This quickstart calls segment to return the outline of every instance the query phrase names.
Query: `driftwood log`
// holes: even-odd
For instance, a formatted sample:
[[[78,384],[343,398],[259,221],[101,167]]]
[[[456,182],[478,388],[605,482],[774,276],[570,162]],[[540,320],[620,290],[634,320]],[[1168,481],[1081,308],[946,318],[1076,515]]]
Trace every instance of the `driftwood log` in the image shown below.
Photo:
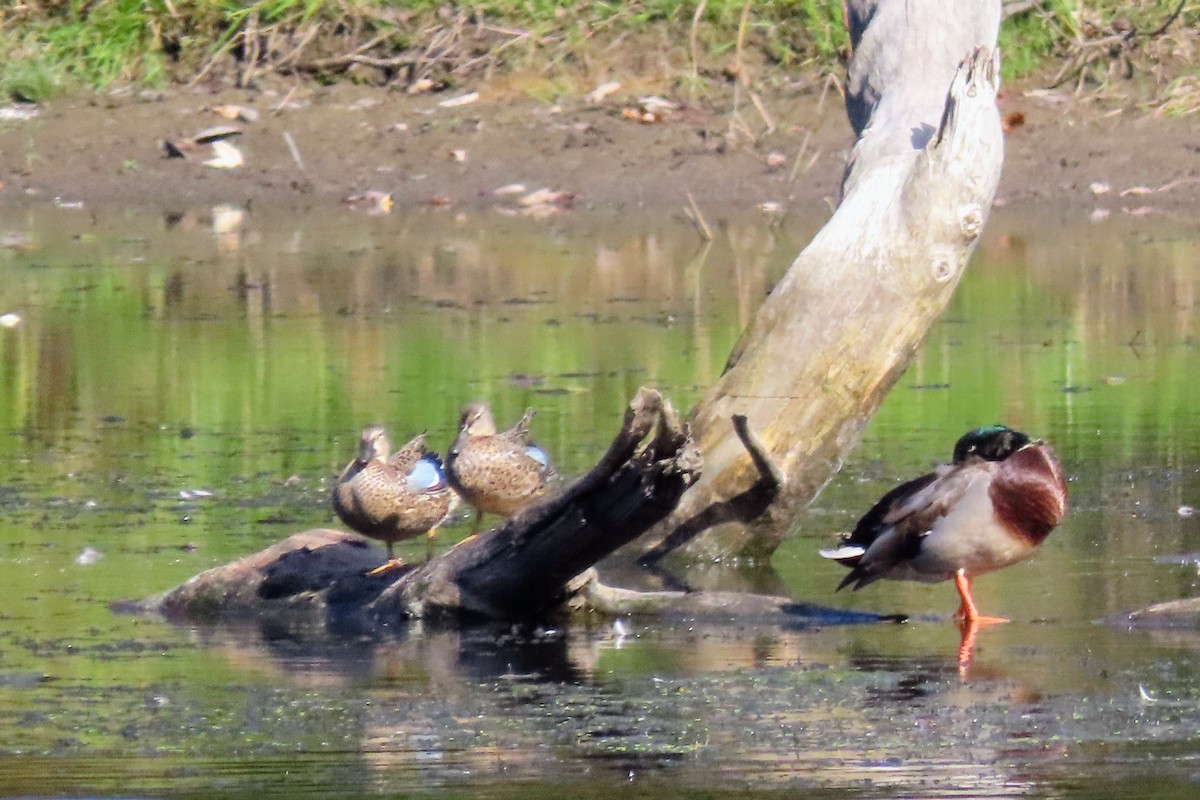
[[[854,48],[846,109],[858,138],[847,166],[841,205],[769,296],[730,357],[725,374],[691,414],[689,430],[656,391],[640,390],[608,452],[588,474],[502,525],[407,571],[374,578],[364,575],[382,556],[358,537],[334,531],[309,531],[235,563],[203,573],[146,606],[175,617],[222,619],[241,616],[319,623],[329,627],[377,626],[404,619],[475,616],[497,619],[529,619],[573,603],[615,614],[651,610],[760,615],[786,621],[814,611],[788,599],[678,592],[632,594],[599,584],[590,567],[627,544],[651,562],[676,551],[707,560],[771,554],[799,513],[836,471],[867,420],[901,375],[924,335],[949,300],[983,225],[999,179],[1003,141],[997,108],[999,0],[847,0],[848,23]]]
[[[769,556],[786,536],[799,513],[836,472],[868,420],[906,368],[924,336],[949,301],[983,227],[997,187],[1004,144],[995,100],[999,81],[996,39],[1000,17],[1000,0],[846,0],[853,51],[845,106],[857,137],[844,178],[842,203],[770,294],[732,354],[723,375],[692,412],[689,422],[706,462],[705,472],[671,516],[639,543],[648,561],[676,552],[701,561]],[[729,423],[733,415],[745,415],[783,480],[777,491],[759,490],[764,474]],[[713,513],[733,501],[738,514]]]

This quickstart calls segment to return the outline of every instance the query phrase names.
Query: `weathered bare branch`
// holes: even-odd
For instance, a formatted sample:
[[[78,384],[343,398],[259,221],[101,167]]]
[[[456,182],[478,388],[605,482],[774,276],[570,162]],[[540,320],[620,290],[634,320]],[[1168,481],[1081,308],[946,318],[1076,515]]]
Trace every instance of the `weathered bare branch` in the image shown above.
[[[675,550],[702,561],[770,555],[786,535],[798,515],[837,470],[867,420],[903,372],[928,329],[949,300],[984,224],[999,179],[1003,142],[995,100],[999,78],[994,49],[1000,14],[999,0],[847,0],[847,12],[854,48],[846,99],[847,111],[858,137],[847,168],[841,205],[771,293],[736,347],[721,378],[696,407],[689,420],[707,462],[704,476],[685,496],[676,512],[639,544],[651,560]],[[776,495],[766,502],[752,491],[761,474],[728,421],[735,415],[746,415],[784,479]]]

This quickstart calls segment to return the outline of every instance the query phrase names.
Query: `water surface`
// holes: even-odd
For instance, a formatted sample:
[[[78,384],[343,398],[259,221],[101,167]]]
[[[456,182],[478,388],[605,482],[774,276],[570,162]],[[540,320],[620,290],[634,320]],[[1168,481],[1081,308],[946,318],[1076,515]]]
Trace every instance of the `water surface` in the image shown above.
[[[309,210],[0,209],[0,313],[20,313],[21,324],[0,330],[0,578],[7,589],[0,634],[0,796],[180,796],[604,796],[631,784],[653,797],[806,791],[813,796],[1193,796],[1200,777],[1199,633],[1126,631],[1096,620],[1199,591],[1200,519],[1180,507],[1200,506],[1200,403],[1190,382],[1197,363],[1200,230],[1167,221],[1116,219],[1100,224],[999,211],[952,304],[837,475],[766,570],[711,569],[687,576],[696,586],[753,587],[839,607],[911,613],[910,624],[790,629],[746,619],[723,624],[676,619],[514,630],[503,626],[451,633],[413,625],[378,640],[306,640],[267,628],[188,629],[110,612],[110,602],[149,595],[306,527],[332,525],[326,492],[365,423],[384,422],[398,439],[422,431],[444,448],[464,402],[488,399],[502,424],[535,407],[535,435],[568,475],[584,471],[604,449],[636,387],[654,385],[685,409],[711,384],[755,307],[821,221],[730,215],[708,248],[680,215],[579,210],[543,221],[432,209],[378,218],[342,209]],[[862,592],[832,594],[842,570],[814,555],[888,488],[944,459],[966,428],[1001,421],[1052,442],[1071,477],[1071,514],[1032,561],[978,581],[980,605],[1014,622],[982,632],[974,664],[959,674],[952,586],[879,583]],[[467,534],[463,521],[443,530],[441,547]]]

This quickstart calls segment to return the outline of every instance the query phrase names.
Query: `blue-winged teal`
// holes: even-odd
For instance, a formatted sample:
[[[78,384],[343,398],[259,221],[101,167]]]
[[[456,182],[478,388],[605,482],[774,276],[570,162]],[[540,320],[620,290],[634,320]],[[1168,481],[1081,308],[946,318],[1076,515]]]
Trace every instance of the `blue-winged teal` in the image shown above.
[[[395,542],[425,534],[432,539],[438,526],[448,518],[458,504],[458,497],[447,483],[441,460],[424,446],[424,434],[419,435],[390,456],[390,444],[383,427],[371,426],[363,429],[358,456],[346,466],[333,489],[333,508],[342,521],[356,532],[386,542],[389,563],[370,574],[376,574],[403,564],[394,557],[393,546]]]
[[[529,427],[533,414],[532,408],[509,430],[498,434],[492,413],[485,404],[475,403],[466,407],[461,416],[459,433],[447,456],[446,466],[449,483],[476,512],[473,532],[478,530],[483,513],[511,516],[545,494],[550,483],[556,476],[545,451],[529,441]]]
[[[850,585],[856,590],[881,578],[931,582],[954,579],[961,601],[957,617],[973,625],[1004,620],[980,616],[970,593],[973,577],[1014,564],[1030,556],[1062,519],[1067,509],[1067,491],[1062,469],[1049,445],[999,425],[974,429],[963,436],[955,445],[953,463],[893,488],[859,520],[854,530],[843,538],[838,547],[820,553],[851,568],[837,589]]]

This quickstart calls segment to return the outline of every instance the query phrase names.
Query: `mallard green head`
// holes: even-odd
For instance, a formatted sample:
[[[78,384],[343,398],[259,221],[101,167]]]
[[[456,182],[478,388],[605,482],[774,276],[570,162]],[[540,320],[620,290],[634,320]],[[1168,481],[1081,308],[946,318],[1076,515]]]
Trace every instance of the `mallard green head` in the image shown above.
[[[998,424],[976,428],[962,436],[955,445],[953,459],[956,464],[964,462],[968,457],[973,456],[989,461],[1002,461],[1030,443],[1031,439],[1023,433]]]

